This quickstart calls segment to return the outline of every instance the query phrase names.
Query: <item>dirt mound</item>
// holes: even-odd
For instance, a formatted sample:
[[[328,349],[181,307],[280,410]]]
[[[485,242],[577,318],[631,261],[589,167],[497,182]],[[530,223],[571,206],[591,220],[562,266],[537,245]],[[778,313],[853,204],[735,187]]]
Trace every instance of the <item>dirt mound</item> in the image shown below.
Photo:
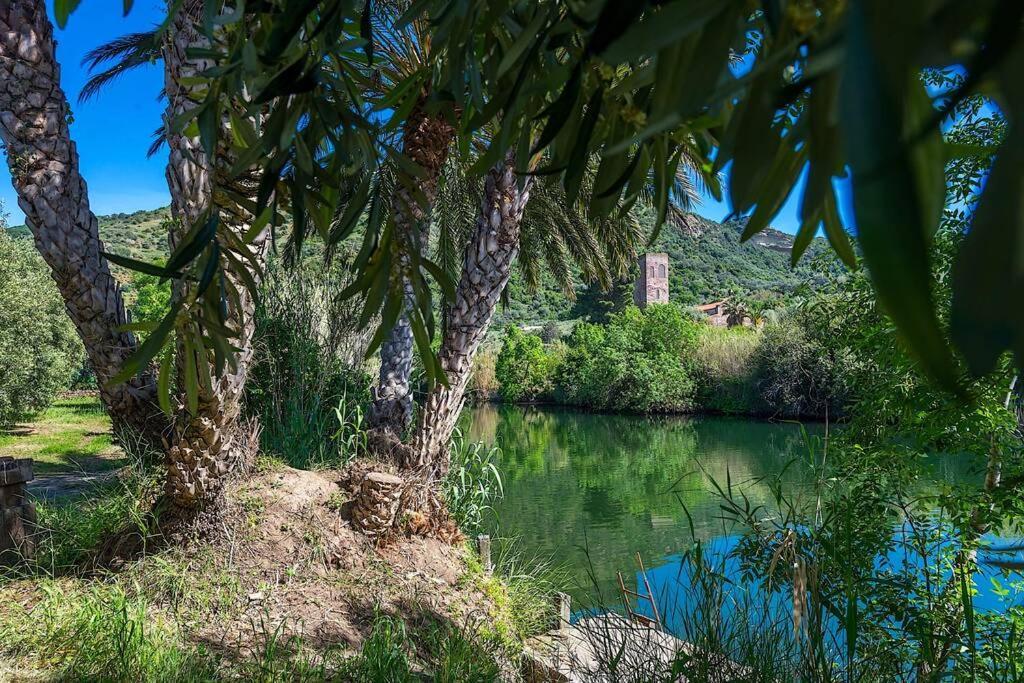
[[[223,535],[211,545],[194,549],[195,554],[214,558],[211,575],[231,576],[238,582],[233,606],[198,629],[196,637],[212,647],[243,653],[269,631],[281,636],[298,636],[307,644],[358,646],[366,635],[376,612],[406,615],[413,611],[465,625],[485,622],[495,609],[488,597],[467,580],[466,547],[418,537],[396,537],[383,544],[357,530],[348,517],[354,477],[335,471],[312,472],[283,468],[259,474],[232,487],[227,496]]]

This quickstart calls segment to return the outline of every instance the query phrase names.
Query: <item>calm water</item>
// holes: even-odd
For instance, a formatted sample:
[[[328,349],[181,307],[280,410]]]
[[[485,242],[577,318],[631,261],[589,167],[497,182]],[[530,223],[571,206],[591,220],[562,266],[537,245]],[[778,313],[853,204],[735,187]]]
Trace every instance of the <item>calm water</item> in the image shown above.
[[[820,450],[825,427],[718,417],[645,417],[593,414],[546,408],[484,405],[473,409],[467,417],[469,439],[502,447],[500,465],[506,496],[495,505],[494,535],[519,538],[519,549],[529,556],[550,560],[567,571],[575,604],[620,604],[616,572],[621,571],[630,589],[639,587],[635,553],[640,552],[659,602],[678,609],[682,598],[675,595],[681,580],[679,554],[691,544],[690,523],[697,538],[714,547],[727,550],[735,541],[734,531],[723,519],[714,482],[743,492],[752,504],[775,509],[769,483],[780,477],[789,496],[812,495],[807,463],[813,448]],[[930,465],[933,480],[956,481],[980,476],[966,457],[938,459]]]

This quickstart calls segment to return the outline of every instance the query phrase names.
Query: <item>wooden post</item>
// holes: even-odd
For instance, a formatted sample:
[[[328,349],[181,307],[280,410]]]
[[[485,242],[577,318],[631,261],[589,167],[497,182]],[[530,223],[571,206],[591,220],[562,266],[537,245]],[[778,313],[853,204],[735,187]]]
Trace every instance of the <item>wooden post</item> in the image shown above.
[[[15,459],[11,457],[0,457],[0,566],[11,566],[34,555],[34,537],[36,519],[35,508],[26,495],[25,484],[34,478],[31,459]]]
[[[571,598],[568,594],[558,591],[555,595],[555,603],[558,620],[557,629],[561,635],[568,635],[570,627],[571,613]]]
[[[477,547],[482,567],[485,574],[490,575],[493,573],[493,566],[491,552],[491,541],[489,535],[483,534],[477,536]]]

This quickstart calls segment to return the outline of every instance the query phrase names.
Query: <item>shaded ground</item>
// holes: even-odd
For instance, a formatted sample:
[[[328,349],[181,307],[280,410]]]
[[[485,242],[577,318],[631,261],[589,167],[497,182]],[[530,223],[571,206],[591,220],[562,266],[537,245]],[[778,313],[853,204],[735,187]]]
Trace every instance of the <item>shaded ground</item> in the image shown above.
[[[49,499],[79,494],[94,486],[113,480],[116,472],[125,462],[125,454],[112,443],[109,419],[96,396],[69,396],[58,400],[47,410],[34,420],[0,432],[0,454],[18,458],[33,458],[36,478],[28,488],[35,496]]]
[[[105,624],[107,606],[121,619],[117,600],[146,605],[139,613],[149,638],[174,640],[182,652],[202,652],[222,663],[262,660],[270,648],[313,655],[327,673],[357,652],[372,631],[380,614],[393,615],[413,629],[444,623],[465,632],[499,658],[519,641],[502,584],[482,573],[465,545],[424,538],[397,538],[382,546],[355,529],[347,517],[348,496],[341,473],[300,471],[276,464],[272,468],[230,488],[221,532],[213,540],[152,552],[141,558],[114,562],[109,571],[54,579],[22,578],[0,586],[0,658],[27,675],[14,675],[13,680],[34,680],[34,676],[63,675],[82,662],[66,660],[77,648],[98,649],[78,636],[82,623]],[[104,624],[101,639],[115,628]]]

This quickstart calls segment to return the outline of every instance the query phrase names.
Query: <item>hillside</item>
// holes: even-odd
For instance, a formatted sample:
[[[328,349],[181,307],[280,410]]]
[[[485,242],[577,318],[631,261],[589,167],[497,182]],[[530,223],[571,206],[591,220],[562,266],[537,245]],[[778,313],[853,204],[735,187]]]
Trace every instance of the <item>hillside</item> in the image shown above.
[[[827,242],[816,238],[794,270],[790,265],[793,236],[770,228],[741,244],[744,220],[721,223],[690,213],[665,225],[648,251],[668,253],[669,259],[670,300],[689,305],[708,302],[734,292],[776,298],[790,296],[800,285],[814,282],[816,277],[810,264],[814,257],[828,250]],[[602,308],[610,306],[609,295],[581,286],[577,288],[577,302],[569,302],[552,283],[531,295],[516,274],[510,284],[508,308],[499,314],[499,323],[536,323],[551,319],[566,319],[593,316]],[[631,298],[631,280],[618,287],[618,299]],[[648,226],[654,221],[648,216]]]
[[[106,250],[118,254],[149,262],[165,261],[168,254],[166,221],[171,217],[167,206],[157,209],[98,216],[100,235]],[[21,225],[8,228],[12,234],[25,239],[31,239],[31,235],[26,226]],[[114,276],[124,283],[131,279],[131,274],[125,269],[113,265]]]
[[[665,252],[670,256],[670,299],[683,304],[695,304],[721,297],[732,291],[785,297],[801,285],[815,280],[809,261],[816,255],[828,249],[823,240],[816,239],[795,270],[789,265],[792,236],[770,228],[742,245],[739,240],[743,227],[743,221],[720,223],[689,213],[667,224],[648,251]],[[546,279],[540,290],[534,293],[527,292],[519,275],[515,273],[509,287],[508,306],[500,310],[496,323],[538,323],[554,319],[563,320],[593,315],[607,295],[589,289],[581,283],[577,290],[577,302],[568,301],[551,277]],[[99,217],[100,234],[108,250],[142,260],[155,261],[165,259],[167,254],[165,221],[169,218],[169,210],[165,208]],[[125,270],[115,267],[116,275],[125,282],[130,276]],[[627,283],[618,288],[623,296],[627,296],[631,286]],[[11,231],[30,236],[24,226],[16,226]],[[649,226],[653,219],[646,215],[642,220]]]

